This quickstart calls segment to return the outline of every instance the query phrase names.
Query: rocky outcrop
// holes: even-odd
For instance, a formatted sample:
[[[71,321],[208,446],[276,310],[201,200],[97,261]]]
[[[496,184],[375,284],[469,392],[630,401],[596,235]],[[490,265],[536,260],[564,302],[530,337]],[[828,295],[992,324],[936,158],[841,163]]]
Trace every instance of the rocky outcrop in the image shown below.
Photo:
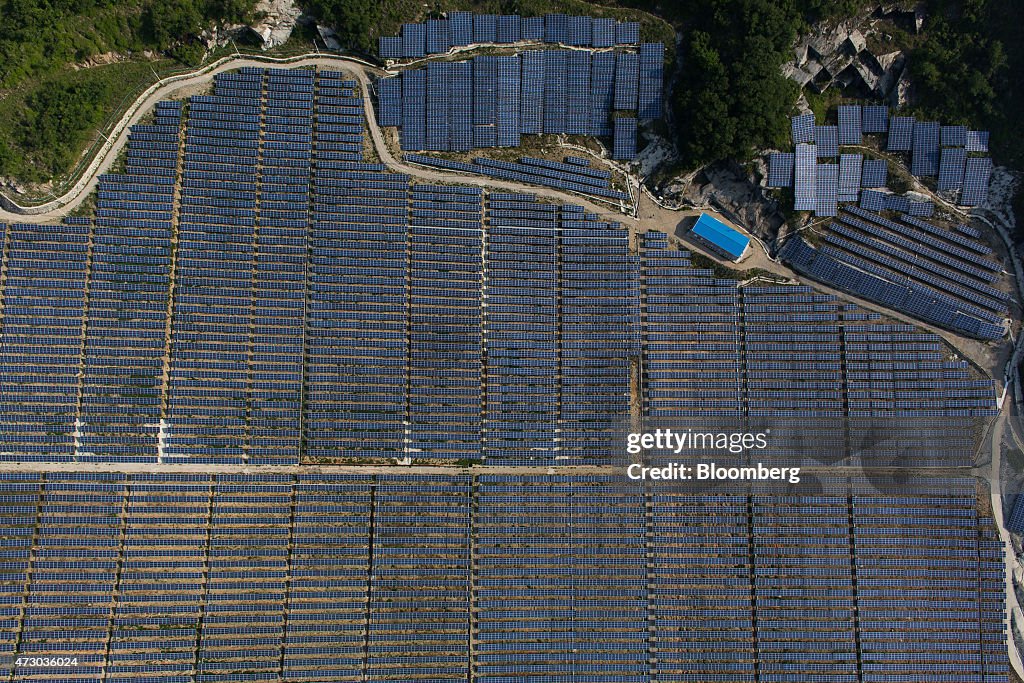
[[[669,207],[708,207],[716,209],[737,222],[754,235],[769,243],[775,238],[785,221],[776,202],[765,197],[760,187],[754,183],[743,168],[734,162],[724,162],[710,165],[700,171],[670,180],[659,192],[659,200]],[[766,175],[767,169],[762,167],[761,172]]]
[[[801,86],[822,93],[834,86],[862,91],[862,95],[888,101],[895,106],[902,104],[906,93],[905,81],[906,56],[898,50],[881,50],[876,47],[889,42],[888,28],[895,25],[914,31],[920,30],[925,16],[922,8],[907,9],[883,5],[854,20],[832,26],[822,25],[799,39],[794,48],[794,59],[783,66],[783,73]],[[870,47],[871,43],[876,45],[875,52]]]
[[[266,50],[282,45],[289,39],[302,12],[295,0],[260,0],[255,7],[255,13],[260,19],[248,28],[259,37],[262,42],[262,49]]]

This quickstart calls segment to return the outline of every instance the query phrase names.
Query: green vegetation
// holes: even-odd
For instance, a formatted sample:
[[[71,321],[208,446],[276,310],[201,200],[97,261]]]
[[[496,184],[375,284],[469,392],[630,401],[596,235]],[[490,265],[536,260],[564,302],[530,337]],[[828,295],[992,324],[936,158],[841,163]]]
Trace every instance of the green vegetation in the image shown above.
[[[127,2],[112,0],[0,0],[0,13],[5,30],[0,39],[0,174],[33,183],[69,174],[98,131],[147,86],[156,80],[156,73],[183,65],[194,66],[200,62],[206,50],[198,41],[198,33],[215,23],[240,21],[250,16],[256,0],[135,0]],[[76,69],[73,65],[110,51],[119,54],[123,60],[110,65]],[[147,50],[166,54],[173,59],[147,60],[138,54]]]
[[[997,162],[1020,168],[1024,167],[1024,140],[1017,129],[1024,106],[1024,43],[1020,39],[1020,23],[1024,15],[1017,0],[929,0],[929,17],[924,28],[924,39],[910,51],[909,66],[919,102],[919,113],[946,123],[961,123],[992,131],[992,153]]]

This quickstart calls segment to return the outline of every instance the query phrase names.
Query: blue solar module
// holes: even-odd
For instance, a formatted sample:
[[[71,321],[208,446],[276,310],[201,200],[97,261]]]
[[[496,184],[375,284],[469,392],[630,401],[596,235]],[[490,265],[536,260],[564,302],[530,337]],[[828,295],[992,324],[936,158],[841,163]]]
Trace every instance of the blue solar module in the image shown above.
[[[988,131],[977,131],[969,130],[966,132],[965,147],[968,152],[988,152],[989,139],[990,135]]]
[[[450,141],[450,150],[455,151],[469,151],[473,145],[473,111],[471,97],[449,97]],[[473,84],[472,62],[456,62],[451,65],[450,83],[452,93],[472,92]]]
[[[665,58],[665,49],[663,43],[645,43],[640,46],[639,59],[639,76],[637,108],[639,120],[655,120],[661,118],[662,111],[663,70]]]
[[[378,107],[378,122],[380,126],[399,126],[402,122],[402,114],[401,97],[402,83],[400,77],[384,78],[377,81],[379,106]]]
[[[838,130],[836,126],[814,126],[814,136],[816,147],[817,158],[834,158],[839,155],[838,142]]]
[[[892,194],[888,194],[886,197],[886,209],[889,210],[904,213],[908,213],[910,209],[910,200],[907,196]]]
[[[931,217],[934,212],[934,204],[930,201],[913,201],[912,199],[909,206],[908,215],[916,217]]]
[[[967,128],[962,125],[957,125],[953,126],[941,126],[941,145],[944,147],[964,147],[966,143],[967,133]]]
[[[508,44],[518,42],[521,38],[521,18],[517,15],[498,15],[496,22],[496,42],[500,44]]]
[[[404,46],[403,39],[399,36],[384,36],[379,38],[379,50],[381,58],[386,59],[401,59],[404,55]]]
[[[617,160],[633,160],[636,156],[637,134],[637,119],[629,117],[619,117],[614,120],[613,158]]]
[[[544,132],[543,121],[545,104],[544,99],[545,67],[545,53],[541,51],[528,51],[520,55],[522,77],[520,99],[521,108],[519,125],[521,134],[540,134]]]
[[[797,144],[795,155],[794,182],[795,196],[794,209],[798,211],[814,211],[817,205],[816,200],[817,183],[816,178],[817,164],[815,146],[810,144]]]
[[[791,133],[794,144],[815,143],[815,124],[813,112],[792,117],[791,122]]]
[[[565,133],[572,135],[586,135],[590,132],[591,62],[591,52],[582,50],[568,52],[567,57]]]
[[[915,122],[913,132],[913,147],[911,169],[911,173],[916,176],[934,176],[938,174],[939,162],[939,143],[940,127],[938,123],[932,122]]]
[[[484,44],[495,43],[497,38],[497,16],[489,14],[473,14],[473,42],[479,44]]]
[[[416,150],[425,149],[426,141],[426,90],[427,86],[426,71],[422,70],[408,70],[402,73],[402,118],[401,145],[403,150]]]
[[[616,56],[614,110],[637,110],[637,105],[640,61],[639,55],[632,53],[618,53]]]
[[[794,157],[794,153],[771,153],[769,161],[769,175],[767,183],[769,187],[778,188],[793,186]]]
[[[835,164],[819,164],[816,171],[815,216],[836,216],[838,208],[837,204],[838,196],[839,166]]]
[[[870,134],[880,133],[884,133],[888,131],[888,122],[889,116],[888,107],[881,105],[865,105],[862,110],[862,132]]]
[[[888,175],[887,161],[883,159],[865,159],[862,164],[861,185],[866,188],[872,188],[885,187],[887,184],[887,173]]]
[[[592,22],[592,46],[596,48],[603,48],[615,46],[616,32],[616,23],[614,19],[596,18]]]
[[[515,147],[520,145],[520,60],[518,56],[496,56],[497,73],[496,116],[495,122],[497,130],[497,147]]]
[[[913,143],[915,122],[914,117],[892,117],[889,126],[887,146],[887,151],[911,151]]]
[[[975,239],[980,239],[981,235],[980,231],[973,227],[963,224],[959,224],[954,227],[956,231],[966,235]]]
[[[993,168],[993,163],[990,157],[971,157],[967,159],[964,175],[963,186],[959,204],[965,206],[978,206],[984,204],[987,199],[989,182]]]
[[[639,22],[621,22],[616,25],[616,44],[621,45],[632,45],[639,44],[640,40],[640,26]]]
[[[958,190],[962,186],[967,154],[966,150],[961,147],[945,147],[941,150],[937,189],[941,191]]]
[[[592,19],[587,16],[572,16],[568,18],[567,32],[568,30],[567,41],[568,45],[580,47],[590,46],[592,42]]]
[[[565,95],[567,76],[567,52],[560,50],[550,50],[544,52],[545,62],[545,91],[544,96],[545,100],[543,125],[545,133],[551,134],[565,133],[566,104]]]
[[[449,32],[449,38],[452,46],[467,46],[473,43],[473,16],[471,12],[459,11],[455,11],[448,14]]]
[[[563,44],[567,44],[568,40],[568,16],[561,14],[548,14],[544,16],[545,28],[544,41],[550,43]]]
[[[861,144],[862,138],[862,108],[858,105],[840,105],[838,108],[838,141],[840,145],[857,145]]]
[[[1024,494],[1018,494],[1015,498],[1008,518],[1005,525],[1007,529],[1019,534],[1024,532]]]
[[[545,19],[541,16],[536,17],[523,17],[521,24],[521,40],[526,41],[544,41]]]
[[[611,117],[614,101],[615,55],[610,52],[601,52],[593,54],[591,65],[591,89],[589,106],[590,116],[590,135],[601,137],[611,136]]]
[[[859,154],[843,154],[840,156],[839,173],[838,198],[839,202],[857,202],[861,181],[863,156]]]
[[[429,19],[426,23],[426,54],[439,54],[447,52],[451,46],[449,34],[449,23],[447,20],[435,19]]]
[[[423,24],[403,23],[402,33],[403,57],[410,58],[424,57],[426,53],[426,28]]]
[[[887,194],[876,190],[867,190],[861,191],[859,207],[871,211],[879,212],[885,209],[887,202]]]

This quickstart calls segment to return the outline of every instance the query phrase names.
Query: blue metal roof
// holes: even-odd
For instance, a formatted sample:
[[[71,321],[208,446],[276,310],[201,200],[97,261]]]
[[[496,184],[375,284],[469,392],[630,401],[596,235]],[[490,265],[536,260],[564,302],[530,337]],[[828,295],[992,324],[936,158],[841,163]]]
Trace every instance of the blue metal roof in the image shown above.
[[[711,216],[703,212],[693,228],[693,233],[717,247],[734,258],[740,258],[749,244],[749,238]]]

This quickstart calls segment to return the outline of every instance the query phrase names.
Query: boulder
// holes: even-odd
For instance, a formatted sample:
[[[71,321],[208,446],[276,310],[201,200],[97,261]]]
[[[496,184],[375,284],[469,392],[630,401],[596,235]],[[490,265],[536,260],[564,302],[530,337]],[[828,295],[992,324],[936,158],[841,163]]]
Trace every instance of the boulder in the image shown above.
[[[261,17],[259,21],[249,27],[259,38],[262,42],[262,49],[266,50],[284,44],[289,38],[302,12],[294,0],[260,0],[254,8],[256,15]]]

